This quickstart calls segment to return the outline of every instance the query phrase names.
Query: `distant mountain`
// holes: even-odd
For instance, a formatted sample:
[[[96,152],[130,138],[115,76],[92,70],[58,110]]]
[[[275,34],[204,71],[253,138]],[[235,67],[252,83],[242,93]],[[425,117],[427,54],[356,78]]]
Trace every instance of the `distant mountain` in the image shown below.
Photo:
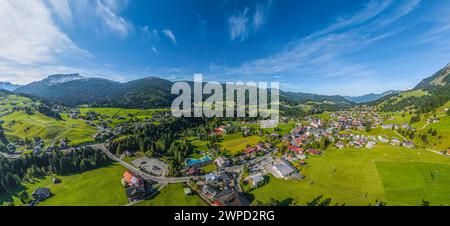
[[[0,80],[0,90],[14,91],[15,90],[21,86],[19,85],[13,84],[9,82],[1,82]]]
[[[68,75],[53,75],[41,81],[34,82],[28,85],[18,88],[16,92],[39,97],[47,101],[72,106],[87,104],[94,106],[134,108],[147,108],[170,107],[172,100],[177,96],[171,95],[171,89],[173,82],[156,77],[149,77],[124,83],[117,82],[105,79],[95,78],[86,78],[76,74]],[[308,105],[317,108],[329,110],[352,106],[355,104],[340,96],[330,96],[280,91],[280,100],[286,104],[297,105]]]
[[[43,93],[47,92],[49,87],[50,87],[57,84],[78,80],[83,79],[85,78],[83,77],[78,74],[58,74],[56,75],[52,75],[43,80],[31,83],[27,85],[21,87],[15,90],[16,92],[37,95],[39,94],[43,95]]]
[[[443,68],[431,76],[423,80],[413,89],[390,95],[385,96],[369,104],[376,107],[382,111],[398,111],[413,107],[416,113],[421,113],[430,112],[441,106],[450,100],[450,64],[448,64]]]
[[[435,87],[444,87],[450,85],[450,63],[449,63],[442,69],[430,77],[427,78],[421,81],[415,88],[416,89],[427,89]]]
[[[154,77],[150,77],[125,83],[121,83],[105,79],[97,78],[86,78],[76,74],[68,75],[53,75],[41,81],[31,83],[16,90],[16,92],[36,96],[48,101],[66,105],[73,106],[84,104],[89,104],[95,106],[107,106],[137,108],[145,108],[166,107],[170,106],[172,98],[170,92],[172,84],[170,81]]]
[[[345,99],[356,103],[363,103],[375,101],[383,97],[388,95],[398,93],[402,91],[394,90],[390,90],[380,94],[376,94],[372,93],[360,96],[344,96]]]

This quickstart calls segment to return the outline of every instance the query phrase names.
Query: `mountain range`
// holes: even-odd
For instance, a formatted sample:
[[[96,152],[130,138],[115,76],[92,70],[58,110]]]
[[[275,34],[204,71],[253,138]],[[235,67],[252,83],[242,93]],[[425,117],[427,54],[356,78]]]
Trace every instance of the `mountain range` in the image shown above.
[[[13,88],[14,92],[26,94],[38,97],[47,101],[72,106],[87,104],[92,106],[113,107],[138,108],[150,108],[169,107],[175,96],[170,93],[173,82],[156,77],[149,77],[128,82],[122,83],[106,79],[98,78],[90,78],[84,77],[78,74],[60,74],[50,76],[40,81],[37,81],[21,87]],[[363,103],[374,103],[386,100],[400,95],[405,92],[391,90],[380,94],[369,94],[355,97],[334,95],[334,96],[321,95],[295,92],[280,92],[280,100],[285,103],[292,105],[310,104],[316,107],[320,105],[329,106],[333,106],[333,109],[352,106]],[[433,90],[445,88],[450,84],[450,64],[435,74],[419,83],[415,89],[424,89]]]
[[[21,86],[19,85],[13,84],[9,82],[1,82],[0,80],[0,90],[14,91],[15,90]]]
[[[402,91],[398,90],[391,90],[378,94],[372,93],[360,96],[343,96],[346,100],[354,102],[360,104],[358,103],[363,103],[375,101],[383,97],[392,94],[399,93]]]

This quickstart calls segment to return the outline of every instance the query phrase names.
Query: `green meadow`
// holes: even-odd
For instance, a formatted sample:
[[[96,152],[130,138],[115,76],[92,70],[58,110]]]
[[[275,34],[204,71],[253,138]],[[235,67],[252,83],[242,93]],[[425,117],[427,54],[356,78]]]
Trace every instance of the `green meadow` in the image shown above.
[[[290,181],[278,179],[271,177],[268,184],[251,192],[255,199],[261,201],[267,201],[271,198],[282,201],[292,198],[297,205],[303,205],[320,196],[331,199],[331,205],[339,204],[352,205],[373,205],[378,201],[385,201],[389,205],[421,205],[423,200],[429,201],[431,205],[450,205],[450,193],[444,192],[449,188],[450,166],[450,157],[430,152],[422,149],[418,150],[379,144],[372,150],[348,148],[341,150],[330,148],[321,156],[312,156],[307,160],[307,164],[301,170],[306,179],[298,181]],[[433,179],[432,173],[438,171],[438,176]]]
[[[10,138],[31,139],[35,137],[39,137],[44,140],[47,144],[51,144],[58,139],[68,138],[71,145],[76,145],[94,141],[93,140],[92,135],[96,133],[96,129],[85,122],[81,120],[72,119],[63,114],[62,115],[63,120],[57,120],[37,112],[31,115],[29,115],[22,111],[18,111],[7,115],[1,118],[6,122],[3,125],[6,136]]]
[[[117,206],[126,205],[128,201],[125,194],[125,191],[120,181],[123,173],[126,169],[117,163],[115,163],[108,166],[78,174],[63,176],[57,176],[63,181],[59,184],[54,184],[52,181],[53,177],[46,177],[41,179],[37,179],[34,183],[24,183],[23,186],[15,190],[0,197],[0,205],[4,205],[8,202],[14,202],[15,205],[22,205],[17,197],[19,192],[26,190],[30,196],[33,191],[40,187],[46,187],[51,189],[53,196],[38,204],[44,206]]]
[[[109,125],[114,126],[120,123],[123,123],[133,119],[141,120],[150,119],[155,113],[169,111],[166,109],[146,109],[142,110],[138,109],[111,108],[80,108],[80,113],[83,115],[89,112],[95,112],[105,117],[101,119],[112,121]]]
[[[188,195],[188,196],[184,194],[184,188],[183,184],[167,184],[161,191],[161,192],[151,199],[140,202],[134,205],[139,206],[205,206],[207,205],[201,198],[196,195]]]

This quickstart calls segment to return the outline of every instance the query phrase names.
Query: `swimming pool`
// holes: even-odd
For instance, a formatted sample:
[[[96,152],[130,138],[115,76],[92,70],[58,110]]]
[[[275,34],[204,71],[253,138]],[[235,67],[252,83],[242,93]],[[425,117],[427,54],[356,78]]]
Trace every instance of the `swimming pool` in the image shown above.
[[[198,159],[193,159],[191,158],[186,160],[185,162],[187,166],[191,166],[201,164],[212,161],[211,157],[207,155],[203,156],[202,158]]]

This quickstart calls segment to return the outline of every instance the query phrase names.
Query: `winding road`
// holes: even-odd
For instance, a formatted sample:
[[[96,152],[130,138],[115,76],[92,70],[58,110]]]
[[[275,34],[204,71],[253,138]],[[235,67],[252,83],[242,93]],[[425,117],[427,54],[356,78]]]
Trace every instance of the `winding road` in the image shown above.
[[[161,183],[184,183],[188,182],[192,179],[197,179],[200,177],[158,177],[151,175],[148,174],[142,171],[130,164],[118,158],[114,155],[108,150],[107,149],[104,144],[96,144],[92,145],[87,145],[90,147],[101,150],[102,151],[112,160],[117,162],[129,170],[143,177],[144,179],[149,180],[155,181]]]

